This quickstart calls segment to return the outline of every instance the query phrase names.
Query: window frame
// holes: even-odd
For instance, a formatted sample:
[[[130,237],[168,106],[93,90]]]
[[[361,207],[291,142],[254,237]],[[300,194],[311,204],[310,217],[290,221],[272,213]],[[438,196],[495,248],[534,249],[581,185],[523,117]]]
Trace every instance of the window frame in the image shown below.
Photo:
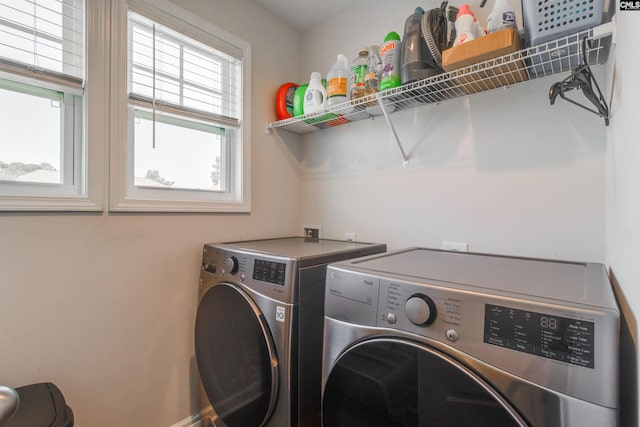
[[[64,140],[60,141],[64,162],[73,166],[62,167],[62,172],[66,175],[64,184],[51,184],[3,181],[0,185],[0,211],[103,211],[104,157],[108,131],[108,91],[101,82],[105,82],[109,55],[108,39],[103,37],[108,27],[108,8],[106,2],[99,0],[85,0],[85,83],[82,95],[76,90],[67,88],[43,81],[39,81],[34,85],[34,80],[27,77],[4,72],[0,75],[4,80],[33,85],[32,92],[37,93],[38,87],[64,93],[65,102],[63,116],[65,132]],[[71,173],[73,183],[68,182]],[[68,112],[73,112],[71,118]]]
[[[61,162],[61,175],[62,183],[54,183],[19,181],[0,181],[0,193],[7,196],[22,197],[26,194],[34,196],[39,195],[49,195],[53,193],[59,196],[72,196],[78,193],[79,185],[74,181],[75,177],[82,177],[82,163],[75,160],[82,158],[83,144],[75,142],[82,141],[82,121],[75,121],[75,117],[82,117],[83,111],[82,97],[68,92],[47,89],[27,84],[23,85],[16,80],[1,79],[0,84],[0,89],[8,90],[17,93],[60,102],[61,126],[62,131],[60,140]]]
[[[164,0],[112,0],[111,107],[110,174],[109,210],[116,212],[250,212],[250,92],[251,49],[250,44],[206,21]],[[228,127],[225,133],[233,135],[233,141],[227,141],[228,175],[230,190],[226,193],[209,191],[154,188],[134,185],[132,130],[128,123],[132,115],[128,93],[128,14],[129,10],[193,39],[225,52],[231,51],[241,55],[242,66],[241,87],[242,105],[240,127],[230,132]]]

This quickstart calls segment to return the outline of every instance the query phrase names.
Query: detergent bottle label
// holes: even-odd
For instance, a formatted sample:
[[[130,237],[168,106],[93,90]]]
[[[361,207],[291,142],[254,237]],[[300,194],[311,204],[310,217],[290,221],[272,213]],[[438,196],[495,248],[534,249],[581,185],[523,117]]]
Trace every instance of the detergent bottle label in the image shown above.
[[[336,96],[340,96],[345,97],[347,94],[347,77],[336,77],[329,80],[327,84],[327,88],[326,90],[327,94],[327,98],[331,98]]]
[[[514,28],[516,27],[516,23],[515,12],[513,11],[507,11],[502,13],[502,23],[505,27],[510,28]]]
[[[364,88],[366,75],[368,70],[368,65],[358,65],[354,67],[353,66],[351,75],[352,79],[352,88]]]
[[[399,86],[401,85],[401,80],[399,71],[399,46],[400,42],[396,40],[390,40],[383,44],[380,49],[380,54],[382,61],[383,68],[380,83],[380,90],[384,90]]]
[[[287,91],[285,97],[286,108],[289,114],[293,116],[294,102],[295,92],[297,88],[297,86],[291,86]]]

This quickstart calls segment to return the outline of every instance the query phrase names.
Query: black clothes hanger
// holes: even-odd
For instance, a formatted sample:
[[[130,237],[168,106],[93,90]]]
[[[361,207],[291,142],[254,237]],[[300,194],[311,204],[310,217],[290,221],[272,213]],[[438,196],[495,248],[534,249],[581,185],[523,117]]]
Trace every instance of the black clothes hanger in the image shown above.
[[[552,85],[549,90],[549,94],[550,104],[553,105],[558,95],[562,98],[576,105],[601,117],[605,120],[605,125],[609,126],[609,108],[599,87],[587,63],[586,48],[587,38],[582,39],[582,53],[581,62],[572,72],[570,76],[563,80]],[[565,96],[565,93],[574,89],[581,90],[584,95],[597,109],[590,108],[579,103]],[[595,86],[597,94],[593,91]]]

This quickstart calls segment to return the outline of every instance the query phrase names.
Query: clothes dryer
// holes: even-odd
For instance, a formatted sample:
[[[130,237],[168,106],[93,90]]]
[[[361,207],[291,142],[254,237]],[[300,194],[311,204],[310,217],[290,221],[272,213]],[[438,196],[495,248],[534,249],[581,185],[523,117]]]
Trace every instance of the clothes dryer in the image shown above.
[[[201,380],[203,427],[257,427],[320,426],[320,410],[324,285],[328,263],[386,251],[385,245],[292,237],[288,238],[204,245],[200,280],[199,299],[195,327],[195,352]]]
[[[564,262],[414,248],[330,265],[327,271],[323,376],[323,426],[328,427],[511,427],[614,427],[618,425],[618,357],[619,313],[604,265],[591,263]]]

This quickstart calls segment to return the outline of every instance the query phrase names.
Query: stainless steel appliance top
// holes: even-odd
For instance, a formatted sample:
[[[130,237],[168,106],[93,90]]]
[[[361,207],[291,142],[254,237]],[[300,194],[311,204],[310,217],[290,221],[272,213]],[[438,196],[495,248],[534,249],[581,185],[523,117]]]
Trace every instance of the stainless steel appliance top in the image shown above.
[[[571,262],[460,252],[445,251],[422,248],[411,248],[406,250],[391,252],[358,260],[346,261],[337,264],[347,268],[380,275],[405,279],[411,278],[422,281],[436,281],[445,286],[450,284],[456,287],[482,288],[511,294],[556,300],[617,310],[616,302],[608,280],[605,268],[602,264]]]
[[[343,241],[324,239],[309,239],[302,237],[288,237],[282,238],[208,244],[209,246],[224,250],[233,251],[248,252],[259,255],[282,257],[297,261],[299,267],[303,267],[337,261],[341,259],[358,257],[386,251],[386,245],[382,244]]]

